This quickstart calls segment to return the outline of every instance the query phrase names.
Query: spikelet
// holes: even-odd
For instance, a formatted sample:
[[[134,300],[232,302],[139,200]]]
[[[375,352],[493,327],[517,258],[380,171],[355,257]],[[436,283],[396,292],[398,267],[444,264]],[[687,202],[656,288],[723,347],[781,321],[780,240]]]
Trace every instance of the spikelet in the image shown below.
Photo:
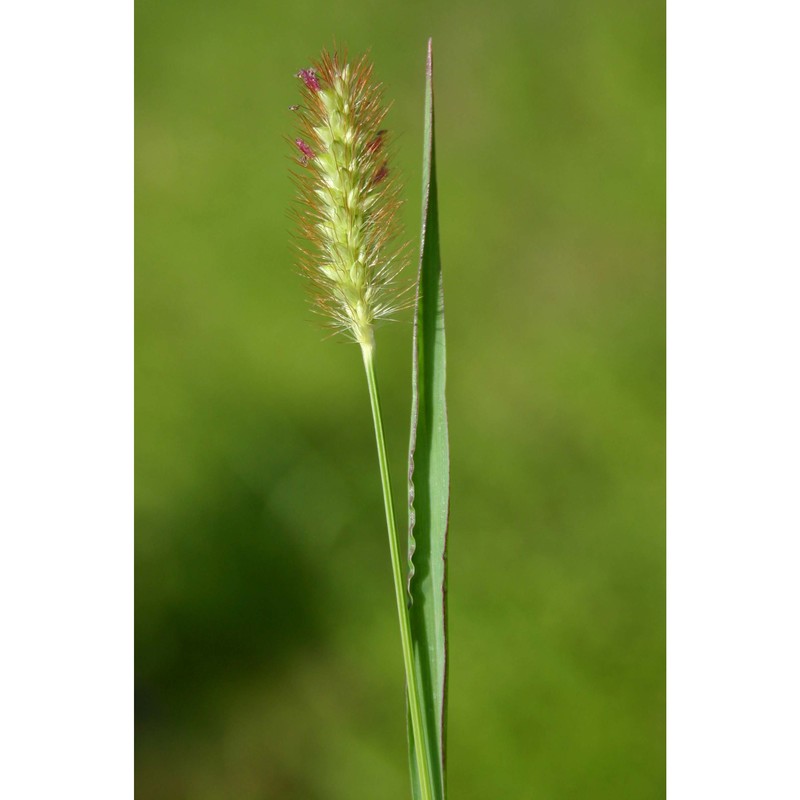
[[[372,67],[364,56],[352,64],[339,54],[324,52],[318,63],[297,73],[302,88],[303,104],[292,107],[299,121],[299,134],[292,144],[299,169],[292,173],[299,190],[296,212],[300,241],[300,266],[310,279],[314,304],[337,330],[343,331],[364,347],[374,346],[373,324],[403,308],[405,291],[397,282],[403,266],[403,247],[396,244],[399,228],[397,218],[400,188],[387,163],[387,132],[381,126],[388,109],[383,105],[381,86],[372,80]]]

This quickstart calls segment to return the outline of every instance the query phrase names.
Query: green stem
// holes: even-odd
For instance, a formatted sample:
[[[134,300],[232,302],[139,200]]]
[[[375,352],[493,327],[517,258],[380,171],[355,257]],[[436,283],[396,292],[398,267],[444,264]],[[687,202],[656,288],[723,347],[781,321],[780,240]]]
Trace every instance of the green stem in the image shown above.
[[[422,795],[423,800],[433,800],[434,794],[432,788],[428,749],[424,732],[422,707],[418,689],[417,671],[413,655],[412,640],[405,585],[400,555],[383,427],[381,409],[374,367],[374,343],[361,344],[373,416],[391,556],[395,593],[403,653],[408,701]]]

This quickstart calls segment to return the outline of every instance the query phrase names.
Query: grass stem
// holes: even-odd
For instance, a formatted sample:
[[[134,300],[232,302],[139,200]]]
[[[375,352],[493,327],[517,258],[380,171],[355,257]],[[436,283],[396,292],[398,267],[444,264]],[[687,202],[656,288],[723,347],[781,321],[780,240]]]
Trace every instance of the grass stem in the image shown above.
[[[398,540],[380,403],[374,367],[374,343],[362,343],[362,351],[372,409],[385,509],[401,638],[405,671],[407,694],[420,783],[422,800],[433,800],[434,796],[431,781],[432,772],[429,764],[430,752],[427,745],[423,723],[423,715],[415,662],[413,654],[411,631],[404,577]]]

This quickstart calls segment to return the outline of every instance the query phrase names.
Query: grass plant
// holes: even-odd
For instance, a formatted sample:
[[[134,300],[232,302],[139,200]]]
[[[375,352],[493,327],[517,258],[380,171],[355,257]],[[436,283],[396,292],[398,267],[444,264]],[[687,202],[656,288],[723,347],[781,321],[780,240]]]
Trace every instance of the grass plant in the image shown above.
[[[389,133],[383,126],[387,110],[380,85],[373,79],[373,68],[365,56],[350,62],[345,54],[324,52],[315,64],[298,72],[303,101],[295,107],[299,130],[293,141],[298,169],[293,174],[298,189],[297,218],[301,269],[309,278],[313,305],[325,318],[328,326],[352,339],[361,349],[374,425],[405,674],[409,724],[409,748],[412,794],[415,800],[445,800],[445,691],[446,669],[445,553],[449,504],[449,457],[444,389],[445,365],[443,297],[439,248],[433,125],[432,48],[429,41],[426,75],[425,134],[423,153],[423,214],[413,342],[412,403],[409,460],[409,502],[408,559],[402,558],[389,470],[377,377],[375,324],[409,305],[410,286],[401,279],[406,254],[396,217],[403,191],[390,165]]]

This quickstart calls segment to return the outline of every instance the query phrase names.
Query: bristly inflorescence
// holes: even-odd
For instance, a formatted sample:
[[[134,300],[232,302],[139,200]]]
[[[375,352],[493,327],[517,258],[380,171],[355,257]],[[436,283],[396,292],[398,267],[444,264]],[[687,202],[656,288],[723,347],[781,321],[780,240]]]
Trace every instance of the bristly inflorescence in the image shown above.
[[[365,348],[373,346],[373,322],[390,316],[404,305],[404,291],[398,285],[403,247],[396,244],[398,231],[399,186],[387,160],[387,131],[381,127],[387,111],[383,103],[381,86],[372,80],[372,67],[364,56],[352,64],[338,54],[323,53],[318,63],[297,73],[302,88],[303,104],[291,108],[296,112],[300,129],[292,144],[299,170],[293,173],[300,192],[296,212],[300,236],[301,267],[311,280],[315,305],[331,320],[334,327],[347,333]]]

